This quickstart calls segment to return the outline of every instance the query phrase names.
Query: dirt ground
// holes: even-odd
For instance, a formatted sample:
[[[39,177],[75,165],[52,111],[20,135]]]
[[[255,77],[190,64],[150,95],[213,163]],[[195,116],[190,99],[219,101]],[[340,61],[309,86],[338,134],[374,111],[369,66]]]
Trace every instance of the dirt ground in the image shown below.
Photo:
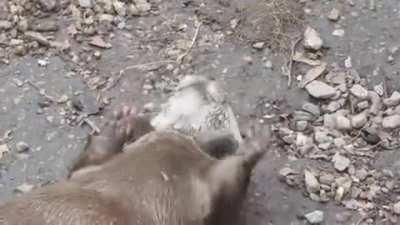
[[[235,18],[252,18],[254,7],[250,7],[255,1],[231,1],[182,0],[158,1],[151,1],[153,10],[150,14],[126,19],[120,18],[111,25],[102,26],[101,37],[113,47],[99,48],[89,44],[92,36],[77,34],[76,38],[71,38],[70,25],[74,23],[72,16],[59,11],[41,17],[42,21],[57,21],[57,31],[49,33],[57,40],[70,40],[70,50],[62,52],[39,48],[19,56],[9,52],[17,47],[1,43],[0,82],[0,140],[6,142],[10,151],[0,159],[0,202],[4,202],[17,194],[16,188],[24,184],[41,186],[64,178],[68,168],[82,149],[87,135],[92,129],[87,122],[80,123],[80,119],[100,126],[105,113],[122,103],[149,107],[154,104],[152,111],[156,112],[160,103],[166,100],[177,81],[185,75],[194,74],[212,77],[223,83],[240,124],[244,124],[252,120],[261,121],[265,114],[276,114],[289,113],[309,99],[304,90],[297,87],[296,77],[302,70],[301,66],[294,67],[292,88],[287,87],[287,78],[282,71],[288,59],[266,47],[257,50],[251,45],[258,41],[269,41],[268,37],[249,35],[247,39],[230,34],[231,20]],[[400,86],[398,55],[392,54],[394,59],[388,59],[391,49],[400,46],[399,37],[400,2],[396,0],[303,0],[298,5],[299,15],[304,14],[305,23],[310,25],[320,32],[326,46],[324,59],[328,64],[337,63],[342,66],[349,55],[352,59],[352,66],[372,86],[386,79],[391,90],[396,90]],[[302,169],[319,162],[306,159],[292,161],[288,160],[286,152],[277,147],[270,151],[257,168],[243,212],[243,224],[254,225],[299,225],[308,223],[301,217],[306,213],[316,210],[324,211],[324,225],[357,224],[362,219],[356,211],[350,211],[334,203],[317,203],[306,197],[301,189],[291,188],[279,181],[278,170],[288,164]],[[389,168],[398,176],[400,172],[400,151],[382,151],[374,161],[377,168]],[[328,21],[327,16],[334,7],[340,11],[341,19],[336,22]],[[17,145],[23,142],[29,145],[29,150],[21,152]],[[335,29],[344,29],[343,37],[331,35]],[[288,34],[294,36],[304,32],[293,28]],[[267,103],[277,106],[272,111],[265,107]],[[186,52],[181,64],[175,61]],[[200,28],[196,18],[204,19]],[[242,32],[253,32],[247,26]],[[372,224],[391,224],[377,221]],[[0,9],[1,20],[5,17]],[[70,1],[60,1],[63,5]],[[49,98],[57,101],[49,103]],[[266,10],[264,14],[272,13]]]

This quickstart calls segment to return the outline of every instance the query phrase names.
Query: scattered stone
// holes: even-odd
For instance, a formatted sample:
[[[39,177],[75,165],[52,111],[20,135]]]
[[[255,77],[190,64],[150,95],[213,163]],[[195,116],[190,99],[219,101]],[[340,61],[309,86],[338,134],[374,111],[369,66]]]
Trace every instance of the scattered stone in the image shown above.
[[[27,151],[31,148],[30,147],[26,142],[21,141],[16,144],[16,149],[18,153],[22,153]]]
[[[365,88],[358,84],[355,85],[354,84],[352,88],[350,88],[350,93],[354,96],[359,99],[367,99],[368,97],[368,90],[365,89]]]
[[[24,183],[15,188],[15,192],[20,193],[26,193],[31,191],[34,187],[34,185],[26,183]]]
[[[96,59],[100,59],[102,55],[100,51],[95,51],[93,54]]]
[[[342,37],[344,36],[345,32],[343,29],[337,29],[333,31],[332,34],[333,36]]]
[[[369,112],[374,115],[378,115],[378,114],[381,110],[382,106],[382,102],[380,96],[374,91],[368,91],[368,98],[370,99],[371,103],[370,109]]]
[[[135,0],[135,5],[138,10],[141,14],[144,14],[151,10],[151,4],[146,0]]]
[[[316,30],[309,26],[308,26],[305,31],[304,34],[304,46],[309,49],[314,50],[320,50],[323,45],[323,41],[320,36],[320,35]]]
[[[390,97],[383,100],[383,102],[386,106],[390,107],[399,105],[400,103],[400,93],[396,91],[394,91]]]
[[[42,32],[48,32],[57,31],[58,29],[58,25],[56,21],[54,20],[46,19],[42,19],[40,20],[35,21],[30,25],[30,29],[35,31]]]
[[[49,61],[46,59],[39,59],[38,61],[38,65],[42,67],[47,67],[45,66],[49,65]]]
[[[357,106],[357,109],[362,110],[364,110],[368,108],[369,106],[369,102],[367,101],[360,101],[362,102],[358,102],[356,106]]]
[[[343,156],[338,153],[337,153],[333,156],[332,160],[334,164],[335,169],[341,172],[345,171],[350,165],[351,161],[347,158]]]
[[[116,12],[119,16],[123,16],[122,17],[126,15],[126,10],[125,3],[124,3],[120,1],[116,0],[117,1],[113,1],[113,7]]]
[[[0,30],[7,30],[11,29],[13,25],[12,24],[10,21],[6,20],[0,20]]]
[[[335,201],[340,202],[341,202],[344,196],[345,192],[343,187],[338,187],[335,194]]]
[[[366,112],[362,112],[356,115],[353,115],[350,120],[351,120],[351,126],[354,128],[362,128],[368,121],[367,115]]]
[[[336,92],[335,88],[334,88],[323,82],[319,81],[313,81],[306,85],[305,88],[309,94],[315,98],[322,99],[328,99],[334,96],[335,96]]]
[[[335,22],[339,20],[340,16],[340,13],[338,9],[334,8],[335,9],[332,9],[328,15],[328,19]]]
[[[344,101],[345,101],[343,98],[342,100],[334,101],[330,102],[328,105],[323,107],[323,110],[327,112],[332,113],[337,111],[344,105]]]
[[[107,49],[112,47],[110,43],[105,42],[100,36],[94,36],[89,43],[90,45],[101,48]]]
[[[265,67],[268,69],[272,69],[273,67],[273,65],[271,61],[269,59],[267,62],[266,60]]]
[[[40,6],[42,10],[46,12],[50,12],[56,10],[58,5],[57,2],[57,0],[40,0],[38,1]]]
[[[18,31],[24,32],[28,30],[29,26],[28,20],[25,18],[21,18],[19,22],[18,21],[18,25],[17,27]]]
[[[263,42],[257,42],[255,43],[251,46],[255,49],[260,50],[264,49],[265,43]]]
[[[349,119],[342,115],[338,113],[336,113],[336,125],[337,129],[345,131],[350,130],[351,130],[352,126],[351,128],[351,123]]]
[[[345,68],[349,69],[352,68],[352,59],[349,55],[344,62]]]
[[[25,32],[26,39],[27,37],[29,40],[36,41],[40,44],[46,46],[50,46],[50,41],[48,41],[48,39],[41,34],[37,32],[29,31]]]
[[[322,64],[313,68],[308,71],[304,77],[299,85],[299,86],[303,88],[304,87],[311,82],[315,80],[325,72],[327,64],[326,63],[322,63]]]
[[[398,215],[400,215],[400,202],[398,202],[394,204],[393,207],[393,212]]]
[[[85,8],[91,8],[92,6],[92,0],[79,0],[79,3],[80,7]]]
[[[332,174],[328,173],[322,173],[319,178],[319,182],[322,184],[330,186],[335,180],[335,178]]]
[[[364,181],[367,177],[368,175],[368,171],[366,169],[362,168],[362,169],[357,170],[355,174],[355,175],[360,181]]]
[[[319,106],[308,102],[306,103],[302,106],[302,108],[303,110],[317,117],[319,117],[321,113]]]
[[[317,66],[321,65],[322,62],[320,60],[316,60],[310,59],[304,56],[305,55],[301,52],[296,52],[293,57],[293,59],[295,62],[299,62],[307,64],[311,66]]]
[[[306,188],[309,193],[317,193],[320,189],[320,185],[317,179],[310,171],[306,170],[304,172],[305,182]]]
[[[317,210],[312,212],[311,212],[305,215],[306,220],[311,224],[321,224],[324,220],[324,212],[319,210]]]
[[[392,115],[383,118],[382,123],[383,128],[388,129],[394,129],[400,127],[400,115]]]
[[[306,130],[308,126],[308,122],[306,121],[296,121],[295,124],[295,130],[301,132]]]
[[[0,159],[6,154],[9,152],[9,148],[8,148],[7,144],[0,144]]]

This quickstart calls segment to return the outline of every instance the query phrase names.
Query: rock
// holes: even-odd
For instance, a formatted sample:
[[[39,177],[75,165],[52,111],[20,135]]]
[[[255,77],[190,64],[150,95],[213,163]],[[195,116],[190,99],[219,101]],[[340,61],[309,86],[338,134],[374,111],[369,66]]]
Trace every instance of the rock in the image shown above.
[[[21,141],[16,144],[16,149],[18,153],[20,153],[28,151],[30,148],[28,144],[25,142]]]
[[[334,96],[335,96],[336,92],[335,88],[334,88],[323,82],[319,81],[313,81],[306,85],[305,88],[310,95],[315,98],[322,99],[328,99]]]
[[[285,167],[279,170],[279,180],[283,181],[281,182],[286,182],[286,177],[290,175],[296,175],[299,173],[294,170],[288,167]]]
[[[18,31],[24,32],[28,30],[29,26],[28,20],[24,18],[21,18],[19,22],[18,21],[18,25],[17,27]]]
[[[382,102],[380,96],[374,91],[369,91],[368,94],[368,96],[371,101],[371,105],[369,111],[370,113],[374,115],[378,115],[378,114],[381,110],[382,106]]]
[[[95,51],[93,54],[96,59],[100,59],[102,55],[100,51]]]
[[[312,224],[321,224],[324,220],[324,212],[319,210],[318,210],[311,212],[307,214],[304,216],[309,223]]]
[[[47,67],[45,66],[49,65],[49,61],[46,59],[39,59],[38,61],[38,65],[42,67]]]
[[[328,105],[323,107],[323,110],[330,113],[336,112],[338,110],[344,105],[345,100],[343,98],[342,100],[334,101],[330,102]]]
[[[300,121],[302,120],[311,122],[315,120],[315,115],[314,117],[311,113],[303,111],[297,110],[292,114],[294,120],[296,121]]]
[[[0,20],[0,30],[7,30],[11,29],[13,25],[12,24],[10,21],[6,20]]]
[[[334,114],[324,114],[323,119],[323,121],[324,127],[332,129],[335,129],[336,127],[336,115]]]
[[[92,0],[79,0],[79,3],[80,7],[85,8],[91,8],[92,6]]]
[[[333,141],[333,139],[330,135],[329,137],[329,132],[328,132],[324,129],[316,128],[314,132],[314,137],[315,141],[319,144],[326,143],[332,143]]]
[[[383,102],[386,106],[390,107],[399,105],[400,103],[400,93],[396,91],[394,91],[390,97],[386,99],[383,100]]]
[[[9,148],[8,148],[7,144],[0,144],[0,159],[6,154],[9,152]]]
[[[398,202],[394,204],[393,207],[393,212],[398,215],[400,215],[400,202]]]
[[[332,34],[333,36],[342,37],[344,36],[345,32],[343,29],[337,29],[333,31]]]
[[[273,65],[271,61],[269,60],[265,62],[265,67],[268,69],[272,69],[273,67]]]
[[[391,115],[393,116],[388,116],[383,118],[382,123],[383,128],[388,129],[394,129],[400,127],[400,115]]]
[[[310,171],[306,170],[305,169],[304,174],[306,188],[309,193],[317,193],[320,189],[320,185],[317,179]]]
[[[362,102],[358,102],[357,105],[356,104],[358,110],[364,110],[368,108],[369,106],[369,102],[367,101],[360,101]]]
[[[134,0],[135,5],[139,12],[143,14],[144,14],[150,11],[151,9],[151,4],[146,0]]]
[[[320,63],[322,64],[313,68],[308,71],[307,72],[304,77],[301,81],[299,85],[299,86],[303,88],[304,87],[308,84],[316,79],[324,73],[326,69],[327,64],[325,63]]]
[[[351,130],[352,126],[351,128],[351,123],[349,119],[342,115],[338,113],[336,115],[336,125],[337,129],[347,131],[347,130]]]
[[[352,68],[352,59],[349,55],[345,60],[344,62],[345,68],[349,69]]]
[[[325,77],[325,78],[328,83],[337,84],[345,84],[347,75],[345,74],[347,73],[343,72],[330,71]]]
[[[304,45],[307,49],[316,50],[320,50],[323,45],[323,41],[320,36],[320,35],[316,30],[309,26],[308,26],[305,31],[304,34]]]
[[[344,193],[344,188],[342,187],[338,187],[335,194],[335,201],[340,202],[341,202],[344,196],[345,192]]]
[[[255,43],[251,46],[255,49],[260,50],[264,49],[264,47],[265,43],[263,42],[257,42]]]
[[[308,102],[304,104],[303,103],[302,109],[307,112],[310,113],[316,117],[319,117],[321,113],[319,106]]]
[[[306,121],[296,121],[295,124],[295,130],[301,132],[306,130],[308,126],[308,122]]]
[[[105,42],[102,38],[103,37],[98,36],[94,36],[89,43],[90,45],[101,48],[107,49],[112,47],[110,43]]]
[[[342,176],[344,177],[340,177],[336,179],[335,178],[335,182],[338,187],[343,187],[344,189],[344,193],[348,193],[350,191],[352,184],[352,179],[346,176]]]
[[[326,173],[322,173],[319,178],[319,182],[322,184],[323,184],[330,186],[335,180],[335,178],[332,174],[328,173],[324,172]]]
[[[46,12],[50,12],[56,10],[58,5],[58,0],[40,0],[38,1],[41,9]]]
[[[113,7],[115,11],[118,15],[123,17],[124,16],[126,15],[126,10],[125,3],[124,3],[120,1],[113,1]]]
[[[40,44],[45,46],[49,46],[51,45],[50,41],[48,41],[46,37],[45,37],[41,34],[37,32],[29,31],[28,31],[24,33],[26,38],[30,39],[28,40],[36,41]]]
[[[356,115],[354,115],[350,118],[351,124],[351,126],[354,128],[362,128],[368,121],[367,115],[366,112],[362,112]]]
[[[30,26],[30,29],[35,31],[42,32],[57,31],[58,29],[58,25],[56,21],[55,20],[45,19],[40,19],[42,20],[37,20],[33,22]]]
[[[361,130],[361,136],[365,142],[366,141],[369,144],[374,145],[378,144],[381,140],[381,139],[378,135],[376,130],[372,128],[366,128]]]
[[[23,184],[18,186],[18,187],[15,188],[15,192],[20,193],[26,193],[31,191],[34,187],[35,186],[27,183],[23,183]]]
[[[335,8],[333,9],[332,9],[328,15],[328,19],[335,22],[339,20],[340,16],[339,10]]]
[[[357,170],[355,174],[355,175],[360,181],[364,181],[368,175],[368,171],[366,169],[362,168],[362,169]]]
[[[368,90],[361,86],[362,85],[357,84],[356,85],[352,85],[354,86],[350,89],[350,93],[354,96],[359,99],[367,99],[368,97]]]
[[[343,156],[338,153],[337,153],[333,156],[332,160],[334,164],[335,169],[341,172],[345,171],[350,165],[351,161],[347,158]]]
[[[317,66],[321,65],[321,61],[320,60],[316,60],[310,59],[305,56],[304,55],[304,54],[300,52],[296,52],[293,57],[293,59],[294,61],[303,63],[307,64],[311,66]]]

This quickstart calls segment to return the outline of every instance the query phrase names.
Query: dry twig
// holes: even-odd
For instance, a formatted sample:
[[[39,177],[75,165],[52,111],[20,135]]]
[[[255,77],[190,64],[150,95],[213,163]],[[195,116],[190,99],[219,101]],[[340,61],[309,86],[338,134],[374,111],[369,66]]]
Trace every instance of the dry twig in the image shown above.
[[[302,40],[301,34],[300,36],[296,38],[294,42],[292,42],[291,50],[288,63],[288,87],[290,87],[292,82],[292,77],[293,63],[293,59],[296,49],[297,44]]]
[[[200,21],[196,29],[194,36],[193,36],[191,44],[187,50],[181,55],[177,57],[176,61],[180,64],[181,64],[184,58],[190,53],[193,48],[198,37],[199,31],[202,24]]]
[[[57,102],[57,99],[56,101],[55,97],[51,96],[46,93],[46,90],[39,87],[34,83],[30,80],[28,79],[29,80],[24,81],[39,92],[39,94],[51,101],[53,102]]]

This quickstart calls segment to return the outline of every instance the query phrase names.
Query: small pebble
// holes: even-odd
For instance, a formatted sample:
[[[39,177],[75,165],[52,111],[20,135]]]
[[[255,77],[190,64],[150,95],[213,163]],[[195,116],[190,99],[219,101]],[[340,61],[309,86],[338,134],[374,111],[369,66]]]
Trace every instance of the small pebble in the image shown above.
[[[17,152],[20,153],[28,151],[30,148],[28,144],[25,142],[21,141],[17,143],[16,146]]]
[[[318,210],[311,212],[305,215],[306,220],[311,224],[319,224],[323,222],[324,220],[324,212],[319,210]]]

